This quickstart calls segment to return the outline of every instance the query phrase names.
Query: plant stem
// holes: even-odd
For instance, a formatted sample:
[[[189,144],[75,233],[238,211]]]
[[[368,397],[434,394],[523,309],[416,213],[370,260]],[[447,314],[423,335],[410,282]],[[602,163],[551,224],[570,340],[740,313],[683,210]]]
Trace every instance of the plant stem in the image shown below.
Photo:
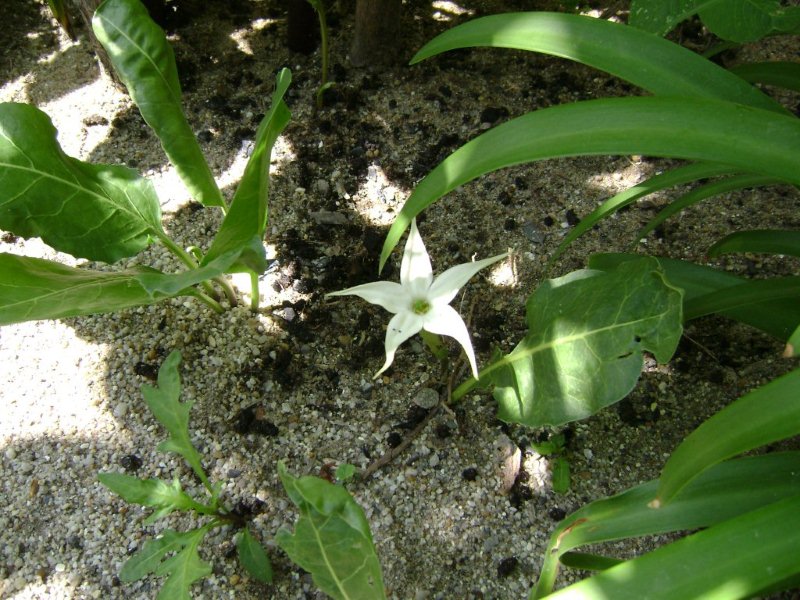
[[[480,381],[479,379],[470,378],[460,384],[452,393],[450,400],[450,404],[457,402],[478,385]]]
[[[323,93],[328,87],[328,64],[329,60],[328,37],[328,29],[325,9],[322,0],[308,0],[316,11],[318,15],[320,27],[321,47],[321,59],[322,63],[321,82],[316,94],[316,106],[318,110],[322,108],[323,102]]]
[[[260,292],[259,291],[259,283],[258,274],[254,271],[250,271],[251,291],[251,310],[254,312],[258,311],[259,307]]]
[[[225,311],[218,301],[211,297],[198,290],[195,290],[195,294],[198,299],[207,305],[215,312],[222,315]],[[202,283],[208,283],[207,281]]]
[[[190,269],[198,269],[198,263],[194,256],[180,247],[171,238],[160,232],[157,234],[160,241],[177,257]],[[217,295],[212,285],[207,280],[200,283],[205,290],[209,300],[214,299]],[[214,302],[219,309],[215,308],[207,302],[216,312],[225,312],[215,299]]]

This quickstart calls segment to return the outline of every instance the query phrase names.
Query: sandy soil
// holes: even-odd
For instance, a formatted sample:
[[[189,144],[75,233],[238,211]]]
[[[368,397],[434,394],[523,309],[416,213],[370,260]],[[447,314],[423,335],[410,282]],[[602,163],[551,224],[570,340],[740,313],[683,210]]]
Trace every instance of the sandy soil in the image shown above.
[[[192,591],[197,598],[320,598],[311,581],[270,542],[279,526],[292,524],[295,514],[277,479],[275,463],[283,458],[293,474],[319,473],[325,464],[348,462],[364,469],[407,435],[427,414],[415,401],[423,389],[439,389],[442,377],[418,340],[401,346],[392,369],[374,383],[370,378],[383,362],[384,311],[354,298],[324,300],[325,293],[374,279],[383,234],[416,182],[456,147],[493,125],[536,108],[582,99],[630,93],[631,88],[606,75],[561,60],[510,51],[468,50],[416,65],[374,70],[351,68],[346,57],[353,30],[348,1],[330,9],[333,91],[320,112],[312,105],[320,71],[319,52],[306,56],[286,50],[283,4],[275,0],[210,3],[204,14],[190,14],[175,2],[165,24],[176,51],[187,114],[225,194],[231,195],[270,97],[276,71],[288,65],[295,79],[287,98],[294,118],[275,148],[268,245],[273,265],[264,279],[260,313],[239,306],[220,318],[195,301],[183,299],[114,314],[8,326],[0,329],[0,538],[0,595],[4,598],[155,598],[158,579],[122,585],[115,575],[128,555],[165,526],[184,527],[190,521],[176,517],[145,528],[143,510],[125,505],[96,482],[97,471],[131,471],[142,477],[188,477],[185,466],[153,449],[164,436],[141,400],[140,385],[151,380],[164,356],[178,348],[183,354],[184,399],[195,401],[191,431],[213,480],[223,481],[225,501],[252,515],[255,529],[270,549],[277,575],[272,587],[247,580],[232,555],[229,531],[212,534],[202,551],[215,573]],[[439,411],[402,455],[352,490],[369,518],[392,598],[523,598],[536,579],[549,532],[564,515],[590,501],[655,477],[668,454],[687,433],[725,404],[797,364],[780,359],[782,343],[713,317],[692,324],[670,365],[647,364],[640,383],[628,398],[591,419],[565,427],[573,479],[569,493],[555,494],[548,482],[546,461],[528,443],[548,434],[498,422],[490,394],[472,394],[451,413]],[[545,276],[544,265],[570,227],[607,197],[664,168],[665,163],[642,157],[593,157],[547,162],[504,170],[463,186],[429,209],[419,223],[436,270],[513,249],[515,258],[469,284],[459,305],[469,311],[479,364],[487,363],[492,347],[510,350],[525,333],[524,300]],[[0,8],[0,100],[33,103],[52,116],[65,152],[87,161],[128,164],[154,180],[164,207],[166,228],[182,244],[208,245],[220,215],[193,204],[132,103],[99,73],[84,31],[72,42],[48,19],[42,6],[26,0],[7,0]],[[778,187],[726,196],[684,212],[640,246],[643,251],[700,261],[712,241],[736,229],[799,226],[800,195],[794,189]],[[659,195],[609,219],[573,246],[557,264],[552,276],[584,267],[591,252],[627,250],[635,232],[668,199]],[[519,8],[520,2],[464,2],[453,4],[409,2],[404,13],[404,42],[412,52],[441,30],[472,16]],[[722,263],[736,273],[800,273],[797,262],[749,257]],[[523,453],[522,475],[509,494],[502,489],[502,455],[508,440]],[[76,262],[38,242],[3,235],[0,250]],[[175,268],[165,250],[154,246],[127,263]],[[659,540],[620,544],[614,551],[627,556]],[[397,278],[396,256],[385,277]]]

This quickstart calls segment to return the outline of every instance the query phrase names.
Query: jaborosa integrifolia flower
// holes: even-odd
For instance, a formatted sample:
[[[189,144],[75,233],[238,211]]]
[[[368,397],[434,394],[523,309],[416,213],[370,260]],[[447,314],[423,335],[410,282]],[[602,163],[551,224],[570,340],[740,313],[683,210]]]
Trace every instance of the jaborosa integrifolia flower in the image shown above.
[[[371,303],[379,305],[394,315],[388,324],[385,341],[386,361],[373,378],[377,378],[392,364],[397,348],[406,340],[423,330],[433,334],[450,336],[456,339],[463,348],[469,361],[473,377],[478,378],[478,371],[470,336],[464,321],[457,311],[449,305],[463,285],[480,270],[508,256],[506,253],[482,260],[458,265],[447,270],[434,279],[430,259],[414,219],[405,247],[401,264],[400,283],[381,281],[356,286],[326,295],[331,296],[356,295]]]

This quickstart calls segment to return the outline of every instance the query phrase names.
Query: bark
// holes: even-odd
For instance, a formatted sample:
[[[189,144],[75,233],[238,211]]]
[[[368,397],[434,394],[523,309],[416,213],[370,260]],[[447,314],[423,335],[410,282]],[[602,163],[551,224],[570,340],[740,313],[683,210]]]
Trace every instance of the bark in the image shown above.
[[[350,62],[357,67],[389,65],[398,62],[402,54],[403,47],[399,42],[401,0],[357,0],[356,11],[354,40],[350,52]]]

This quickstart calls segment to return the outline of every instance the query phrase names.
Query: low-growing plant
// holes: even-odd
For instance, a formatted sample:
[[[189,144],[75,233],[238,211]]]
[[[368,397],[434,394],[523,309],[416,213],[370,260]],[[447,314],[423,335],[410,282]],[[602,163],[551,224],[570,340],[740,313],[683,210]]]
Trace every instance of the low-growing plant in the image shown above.
[[[257,309],[259,300],[258,275],[267,268],[263,239],[267,225],[270,154],[276,140],[291,116],[283,98],[292,78],[289,69],[279,71],[271,106],[258,128],[254,148],[230,205],[224,199],[182,109],[180,87],[174,56],[163,31],[152,21],[140,0],[107,0],[96,10],[92,28],[144,118],[161,142],[166,154],[195,200],[226,214],[219,230],[205,253],[197,245],[186,250],[173,241],[162,228],[160,203],[152,183],[125,166],[86,163],[65,154],[57,142],[56,131],[47,115],[30,104],[0,103],[0,228],[23,237],[39,237],[56,250],[79,258],[110,263],[134,256],[156,241],[164,245],[182,264],[184,271],[169,274],[149,267],[114,271],[104,271],[70,267],[54,261],[0,253],[0,324],[114,311],[177,296],[193,296],[221,313],[219,289],[232,306],[237,299],[224,274],[236,272],[250,273],[252,308]]]
[[[630,26],[581,16],[555,13],[510,13],[476,19],[445,32],[421,48],[411,64],[445,51],[476,46],[503,47],[542,52],[582,62],[633,83],[654,95],[586,101],[538,110],[493,128],[457,150],[419,182],[392,225],[381,253],[381,268],[415,216],[442,196],[485,173],[516,164],[556,157],[584,155],[637,154],[690,160],[609,199],[579,223],[556,250],[550,265],[574,240],[616,210],[654,192],[694,182],[699,185],[670,204],[642,230],[641,237],[679,210],[721,193],[764,185],[800,185],[800,119],[750,83],[760,81],[800,89],[799,66],[792,63],[757,64],[729,71],[676,44]],[[634,598],[745,597],[791,587],[800,581],[800,565],[797,561],[800,452],[728,460],[734,456],[800,433],[800,370],[796,370],[739,399],[690,434],[669,459],[660,479],[587,506],[567,518],[553,535],[533,599],[551,594],[559,564],[606,571],[554,594],[572,598]],[[590,257],[587,269],[545,281],[526,301],[528,334],[510,354],[498,354],[478,375],[457,387],[449,397],[454,403],[476,387],[492,388],[501,420],[539,427],[585,418],[627,395],[640,375],[643,351],[651,352],[660,363],[670,360],[682,333],[682,322],[715,313],[758,328],[786,342],[785,356],[797,356],[800,337],[800,276],[747,280],[706,265],[659,257],[601,254]],[[702,531],[629,561],[570,552],[585,543],[708,527]],[[710,255],[739,251],[798,255],[799,231],[739,231],[713,244]],[[741,14],[732,9],[742,1],[715,2],[714,17],[740,27]],[[694,14],[700,4],[688,2]]]
[[[192,443],[189,422],[192,402],[180,402],[179,352],[173,350],[158,371],[158,388],[144,384],[141,391],[150,410],[170,436],[158,446],[160,451],[175,453],[187,463],[201,484],[204,497],[198,498],[185,491],[177,477],[170,483],[157,479],[143,479],[120,473],[102,473],[97,476],[100,482],[125,500],[155,510],[143,523],[149,525],[175,512],[192,513],[205,523],[187,531],[163,530],[157,537],[146,542],[124,564],[119,575],[122,582],[131,582],[152,575],[166,578],[157,596],[158,600],[190,600],[192,584],[212,573],[212,565],[201,557],[198,550],[204,537],[215,528],[230,527],[235,532],[238,557],[242,566],[253,579],[270,584],[273,577],[272,565],[266,550],[258,541],[246,517],[226,507],[221,497],[221,483],[212,484],[202,465],[202,457]],[[365,598],[385,598],[381,570],[364,513],[344,487],[313,476],[296,478],[289,474],[284,464],[279,461],[278,472],[285,491],[301,512],[293,532],[285,528],[278,531],[274,541],[296,563],[309,572],[320,589],[336,599]],[[335,471],[342,481],[353,476],[353,467],[344,463]]]

